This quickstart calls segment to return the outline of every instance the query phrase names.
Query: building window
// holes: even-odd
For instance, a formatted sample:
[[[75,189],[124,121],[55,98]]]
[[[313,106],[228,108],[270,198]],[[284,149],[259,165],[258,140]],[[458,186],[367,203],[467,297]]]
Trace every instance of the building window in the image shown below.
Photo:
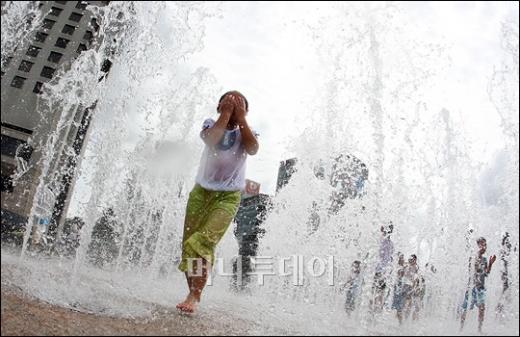
[[[71,41],[66,39],[59,37],[61,38],[58,38],[55,44],[56,47],[65,48],[67,47],[67,44]]]
[[[61,13],[64,10],[56,7],[52,7],[50,12],[50,16],[51,15],[58,17]]]
[[[16,150],[23,142],[22,140],[2,134],[0,137],[1,143],[1,154],[5,156],[12,157],[14,158],[16,155]]]
[[[11,84],[12,87],[18,88],[22,88],[26,79],[26,78],[18,76],[15,76],[12,81]]]
[[[29,129],[28,129],[18,126],[4,122],[2,122],[2,127],[21,132],[27,135],[32,135],[33,133],[33,131]]]
[[[88,41],[90,45],[91,42],[92,44],[93,34],[91,31],[86,31],[83,37],[83,39]]]
[[[42,24],[43,28],[50,29],[52,29],[54,25],[57,22],[52,20],[46,19],[44,19]]]
[[[48,58],[48,61],[55,63],[59,63],[63,55],[63,54],[56,52],[51,51]]]
[[[92,18],[91,21],[90,25],[93,30],[97,32],[99,29],[99,23],[98,25],[97,20],[96,18]]]
[[[78,13],[72,12],[69,18],[69,20],[76,22],[79,22],[81,19],[83,15],[82,15]]]
[[[42,88],[43,84],[42,82],[36,82],[36,83],[33,89],[33,93],[40,94],[42,92]]]
[[[87,48],[85,44],[80,44],[77,49],[77,53],[80,54],[82,52],[87,50]]]
[[[112,64],[112,63],[109,59],[105,59],[103,62],[101,67],[101,71],[106,73],[110,71]]]
[[[71,25],[67,25],[67,24],[63,27],[62,32],[63,33],[69,35],[73,35],[75,31],[76,27]]]
[[[42,70],[40,75],[43,77],[50,79],[52,79],[53,75],[54,75],[55,69],[50,67],[44,66]]]
[[[18,69],[19,70],[25,72],[30,72],[32,67],[34,64],[33,62],[25,61],[27,60],[22,60]]]
[[[25,160],[25,161],[29,161],[33,151],[32,147],[22,140],[5,135],[1,135],[1,154],[10,157],[19,157]]]
[[[17,148],[16,152],[16,156],[23,159],[28,163],[32,155],[33,149],[32,147],[25,142],[24,142]]]
[[[2,170],[0,186],[0,191],[3,192],[12,193],[14,189],[13,181],[10,175],[4,175],[4,170]],[[4,215],[2,213],[2,220]]]
[[[85,10],[88,4],[86,1],[79,1],[77,2],[75,7],[82,10]]]
[[[34,19],[35,15],[32,13],[31,13],[27,15],[26,23],[26,27],[30,27]]]
[[[36,57],[37,57],[41,49],[41,48],[34,46],[30,46],[27,51],[26,54],[27,56]]]
[[[14,187],[13,182],[13,178],[10,177],[12,176],[7,174],[11,173],[11,174],[15,172],[4,172],[4,168],[2,166],[2,179],[0,182],[0,191],[9,193],[13,193]],[[2,220],[4,219],[4,215],[2,213]]]
[[[35,38],[37,42],[44,43],[48,35],[48,34],[41,32],[37,32],[35,36]]]

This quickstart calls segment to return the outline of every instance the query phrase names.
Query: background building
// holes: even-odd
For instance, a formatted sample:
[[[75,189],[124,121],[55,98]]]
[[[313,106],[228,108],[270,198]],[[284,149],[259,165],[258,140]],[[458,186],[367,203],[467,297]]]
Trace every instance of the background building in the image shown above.
[[[58,143],[57,155],[52,159],[50,177],[56,184],[44,192],[38,200],[34,200],[37,186],[41,178],[40,158],[46,153],[34,147],[56,130],[56,124],[59,118],[58,113],[45,116],[48,123],[42,123],[41,116],[37,108],[40,95],[44,84],[54,79],[60,69],[67,71],[76,57],[84,51],[97,46],[96,39],[99,26],[96,18],[86,9],[88,4],[100,6],[106,5],[109,1],[41,1],[38,6],[44,15],[42,23],[35,31],[30,33],[26,41],[22,41],[2,66],[1,85],[1,217],[2,239],[19,239],[16,233],[22,233],[35,202],[39,203],[35,209],[38,216],[35,223],[48,227],[52,235],[63,220],[70,199],[73,179],[77,161],[81,154],[94,107],[78,106],[75,112],[74,121],[61,135],[62,142]],[[111,64],[107,59],[103,66],[103,71],[108,72]],[[13,176],[16,173],[21,176],[13,183]]]

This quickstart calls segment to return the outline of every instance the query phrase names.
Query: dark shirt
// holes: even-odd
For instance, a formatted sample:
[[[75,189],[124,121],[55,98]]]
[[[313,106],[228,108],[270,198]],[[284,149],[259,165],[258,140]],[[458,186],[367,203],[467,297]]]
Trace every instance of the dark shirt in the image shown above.
[[[485,289],[485,280],[488,275],[488,272],[486,271],[488,264],[487,258],[483,256],[481,257],[477,257],[475,261],[474,268],[474,284],[475,288],[480,289]]]

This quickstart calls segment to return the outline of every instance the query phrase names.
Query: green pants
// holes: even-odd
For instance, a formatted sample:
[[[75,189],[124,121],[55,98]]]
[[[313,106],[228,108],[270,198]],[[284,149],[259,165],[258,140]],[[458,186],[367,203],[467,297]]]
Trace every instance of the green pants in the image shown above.
[[[236,213],[240,203],[240,191],[216,191],[206,190],[197,183],[190,193],[187,205],[186,212],[183,235],[182,252],[182,259],[178,269],[183,272],[188,271],[188,267],[195,262],[190,263],[189,259],[203,258],[212,265],[214,261],[215,248],[225,233]]]

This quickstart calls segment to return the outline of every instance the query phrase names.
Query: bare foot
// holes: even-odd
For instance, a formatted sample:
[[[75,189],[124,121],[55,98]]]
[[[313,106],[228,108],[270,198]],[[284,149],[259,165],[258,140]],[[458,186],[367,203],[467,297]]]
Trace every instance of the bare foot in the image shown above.
[[[196,309],[197,305],[199,301],[190,293],[184,301],[178,304],[177,304],[176,308],[182,312],[185,313],[194,313]]]

